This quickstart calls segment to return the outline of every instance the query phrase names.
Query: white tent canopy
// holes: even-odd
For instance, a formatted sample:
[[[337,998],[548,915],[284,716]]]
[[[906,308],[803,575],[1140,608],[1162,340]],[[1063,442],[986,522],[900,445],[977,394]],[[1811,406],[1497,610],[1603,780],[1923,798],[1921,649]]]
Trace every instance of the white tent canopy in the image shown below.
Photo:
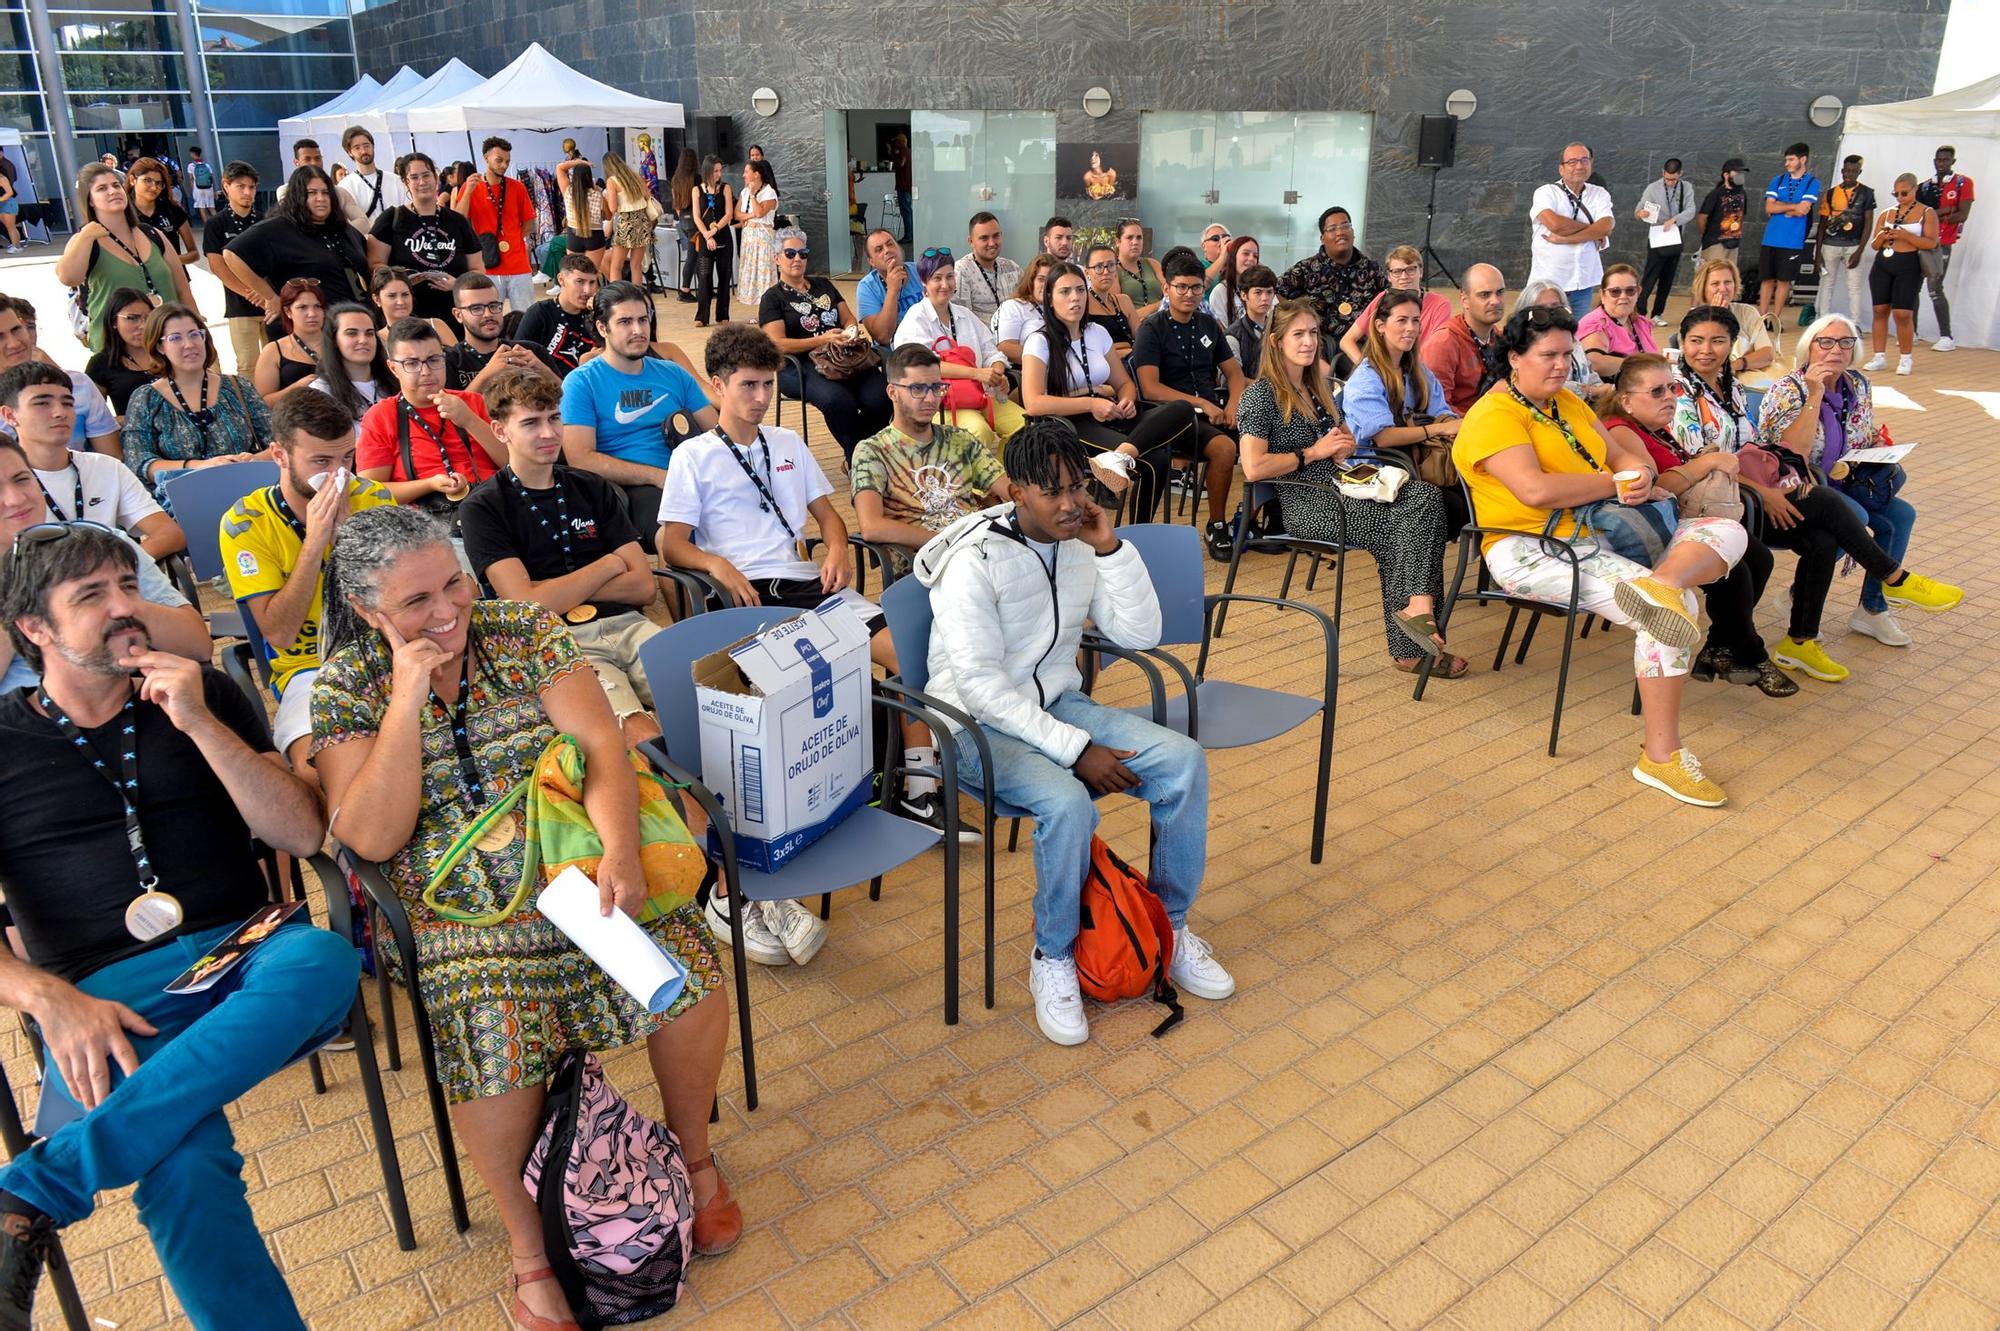
[[[1952,145],[1957,152],[1956,170],[1976,181],[2000,182],[2000,75],[1951,92],[1896,103],[1851,107],[1846,114],[1839,158],[1858,153],[1864,160],[1864,178],[1877,192],[1879,206],[1894,206],[1889,189],[1895,177],[1907,170],[1922,180],[1933,174],[1932,160],[1939,145]],[[1991,200],[1975,207],[1955,246],[1946,282],[1955,342],[1972,347],[2000,347],[2000,211]],[[1928,297],[1919,299],[1919,335],[1934,338],[1937,327]]]
[[[372,76],[364,74],[352,87],[323,103],[295,116],[282,119],[278,126],[282,154],[288,152],[289,143],[300,136],[310,136],[309,122],[316,116],[331,115],[366,107],[380,92],[383,85]]]
[[[323,152],[331,163],[339,146],[339,136],[348,126],[356,123],[359,116],[387,105],[397,104],[425,82],[424,77],[406,64],[371,97],[331,111],[322,108],[307,116],[308,133],[320,140]]]
[[[485,82],[485,77],[455,57],[429,77],[405,99],[394,105],[383,105],[377,118],[372,112],[367,124],[378,118],[387,131],[407,134],[410,130],[407,114],[410,109],[449,102]]]
[[[417,132],[477,133],[516,130],[558,130],[649,125],[673,128],[685,125],[683,106],[629,94],[577,72],[536,43],[494,77],[456,97],[428,106],[411,106],[404,112],[409,130]]]

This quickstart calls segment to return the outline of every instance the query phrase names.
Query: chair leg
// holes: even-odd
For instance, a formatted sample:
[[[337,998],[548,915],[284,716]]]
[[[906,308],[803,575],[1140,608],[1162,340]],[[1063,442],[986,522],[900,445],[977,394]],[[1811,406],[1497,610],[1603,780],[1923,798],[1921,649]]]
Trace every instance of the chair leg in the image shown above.
[[[1510,608],[1510,613],[1491,668],[1496,672],[1501,669],[1517,622],[1522,610],[1517,604]]]
[[[94,1331],[91,1321],[87,1316],[74,1280],[73,1272],[58,1237],[51,1240],[45,1267],[47,1277],[55,1292],[67,1331]]]
[[[1441,635],[1447,629],[1460,592],[1469,561],[1470,544],[1462,537],[1458,542],[1458,556],[1452,582],[1437,617]],[[1426,654],[1418,669],[1418,678],[1413,693],[1413,701],[1422,701],[1436,659]],[[1482,559],[1481,570],[1483,576],[1484,567]]]
[[[470,1226],[463,1182],[444,1093],[436,1071],[437,1066],[427,1015],[413,993],[412,1004],[421,1060],[425,1074],[426,1088],[444,1172],[454,1225],[459,1233],[466,1232]]]
[[[387,1108],[373,1042],[373,1035],[359,989],[350,1016],[347,1033],[355,1043],[359,1073],[399,1248],[404,1251],[413,1251],[416,1245],[400,1163]]]
[[[1008,849],[1010,853],[1017,850],[1021,819],[1014,817],[1011,821],[1010,834],[1008,844]]]
[[[882,879],[879,875],[871,880],[870,892],[869,895],[871,901],[879,902],[881,891]]]
[[[1321,557],[1316,553],[1309,557],[1308,570],[1305,586],[1306,592],[1311,593],[1316,589],[1316,578],[1321,566]]]
[[[1583,617],[1579,635],[1580,639],[1587,640],[1596,621],[1596,616],[1586,613]]]
[[[1301,554],[1300,550],[1294,549],[1290,552],[1287,562],[1285,574],[1281,584],[1280,599],[1289,599],[1296,566]]]
[[[1572,630],[1573,616],[1565,616],[1563,632],[1564,639],[1548,752],[1549,757],[1556,756],[1559,733],[1574,636]]]
[[[1339,627],[1344,607],[1344,588],[1346,549],[1342,548],[1332,558],[1335,577],[1335,591],[1333,621],[1337,632]]]
[[[1539,624],[1544,616],[1537,614],[1530,614],[1526,630],[1515,656],[1515,661],[1517,665],[1524,663]]]
[[[394,1005],[394,986],[388,975],[385,959],[378,946],[375,955],[375,964],[378,999],[381,1010],[381,1026],[384,1034],[386,1061],[391,1071],[399,1071],[403,1068]]]
[[[984,894],[985,919],[984,1002],[986,1009],[991,1010],[995,1005],[995,854],[996,829],[995,820],[989,808],[982,806],[984,824],[982,841],[985,873]]]
[[[1631,706],[1631,715],[1636,716],[1642,715],[1641,695],[1637,681],[1635,678]]]
[[[314,1053],[308,1056],[308,1065],[312,1084],[315,1095],[325,1095],[327,1088],[324,1072],[318,1054]]]

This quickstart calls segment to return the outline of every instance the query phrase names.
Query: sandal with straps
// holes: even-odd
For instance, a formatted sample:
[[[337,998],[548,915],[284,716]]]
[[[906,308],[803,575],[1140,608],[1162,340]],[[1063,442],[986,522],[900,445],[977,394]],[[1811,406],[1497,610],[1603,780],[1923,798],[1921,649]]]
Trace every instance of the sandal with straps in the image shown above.
[[[1395,611],[1392,616],[1397,625],[1421,651],[1434,658],[1443,656],[1448,652],[1434,614],[1413,615],[1403,611]]]
[[[556,1280],[554,1271],[546,1266],[529,1272],[515,1272],[512,1276],[513,1301],[510,1314],[519,1331],[583,1331],[574,1318],[558,1320],[537,1314],[529,1310],[520,1295],[521,1286]]]
[[[690,1177],[704,1170],[714,1170],[717,1180],[717,1190],[707,1203],[696,1211],[693,1221],[693,1239],[695,1254],[701,1256],[715,1256],[727,1252],[737,1244],[743,1234],[743,1217],[727,1180],[722,1176],[712,1154],[697,1161],[687,1161],[686,1168]]]

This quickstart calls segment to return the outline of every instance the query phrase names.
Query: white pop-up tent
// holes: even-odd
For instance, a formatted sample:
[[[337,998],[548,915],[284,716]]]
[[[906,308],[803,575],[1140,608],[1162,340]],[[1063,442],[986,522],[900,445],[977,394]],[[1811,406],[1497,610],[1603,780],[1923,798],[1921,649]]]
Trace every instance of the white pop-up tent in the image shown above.
[[[579,73],[534,42],[522,55],[482,84],[458,96],[431,105],[410,107],[404,112],[410,131],[467,134],[535,130],[553,131],[650,125],[672,128],[685,125],[683,106],[627,93]]]
[[[408,108],[449,100],[485,82],[486,77],[454,57],[437,71],[398,92],[393,90],[396,80],[380,89],[365,107],[352,107],[337,115],[343,132],[347,125],[359,125],[369,130],[377,140],[376,162],[386,165],[414,146],[404,113]],[[334,150],[332,142],[322,142],[328,151],[328,162],[347,159]]]
[[[289,161],[289,145],[295,138],[313,136],[308,123],[316,116],[333,115],[364,108],[380,93],[383,85],[371,75],[364,74],[353,86],[325,102],[295,116],[282,119],[278,125],[281,156]]]
[[[1896,103],[1852,107],[1847,110],[1838,160],[1854,153],[1864,157],[1864,179],[1876,189],[1879,206],[1894,207],[1889,188],[1897,175],[1907,171],[1922,180],[1932,175],[1934,154],[1940,145],[1956,148],[1956,172],[2000,188],[2000,75],[1951,92]],[[1954,248],[1945,288],[1951,307],[1953,340],[1964,347],[2000,347],[2000,208],[1993,199],[1975,207]],[[1935,320],[1928,297],[1919,299],[1919,335],[1936,337]]]
[[[338,158],[339,137],[351,124],[360,123],[359,116],[388,105],[397,104],[425,82],[425,77],[406,64],[371,97],[332,111],[320,109],[306,117],[309,134],[319,140],[329,166]]]

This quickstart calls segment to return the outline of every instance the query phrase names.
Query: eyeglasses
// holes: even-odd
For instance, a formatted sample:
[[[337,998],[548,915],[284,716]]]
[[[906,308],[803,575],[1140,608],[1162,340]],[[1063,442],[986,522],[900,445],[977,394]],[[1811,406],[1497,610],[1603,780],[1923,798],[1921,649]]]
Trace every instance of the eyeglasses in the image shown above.
[[[390,365],[408,374],[415,376],[426,372],[437,373],[442,372],[447,360],[442,354],[423,358],[407,358],[388,361]]]
[[[456,308],[462,313],[484,316],[500,313],[504,307],[504,301],[500,300],[460,305]]]
[[[888,386],[899,390],[919,398],[939,398],[946,392],[947,386],[941,382],[925,382],[923,383],[893,383]]]
[[[1636,296],[1639,290],[1638,286],[1623,286],[1615,288],[1604,288],[1604,294],[1609,297],[1623,297]]]
[[[172,347],[188,344],[200,345],[208,340],[207,329],[197,328],[165,335],[160,338],[161,345]]]
[[[953,252],[950,248],[936,247],[924,249],[920,257],[925,260],[942,258],[947,259],[953,258]]]
[[[1633,395],[1649,398],[1655,401],[1670,397],[1678,398],[1684,395],[1686,389],[1680,382],[1675,381],[1643,390],[1635,390]]]
[[[1567,166],[1588,165],[1592,163],[1593,159],[1591,156],[1587,155],[1562,159],[1561,165]]]
[[[1183,282],[1178,281],[1167,284],[1167,289],[1170,294],[1184,296],[1191,296],[1200,297],[1202,290],[1202,284],[1198,282]]]
[[[1323,230],[1323,234],[1352,233],[1354,228],[1351,222],[1330,222]]]
[[[802,248],[784,248],[779,252],[785,259],[798,259],[807,257],[810,253],[810,249]]]
[[[1086,265],[1088,270],[1094,272],[1111,271],[1116,265],[1114,261],[1107,260]]]
[[[1388,276],[1393,277],[1416,275],[1421,273],[1421,267],[1416,265],[1401,265],[1391,264],[1387,269]]]
[[[1828,337],[1822,336],[1813,338],[1813,348],[1825,351],[1842,350],[1851,350],[1857,346],[1859,340],[1855,337]]]
[[[89,529],[109,534],[112,529],[102,524],[87,520],[70,520],[36,524],[24,529],[15,536],[11,549],[11,555],[20,556],[24,543],[31,548],[68,538],[80,529]]]

